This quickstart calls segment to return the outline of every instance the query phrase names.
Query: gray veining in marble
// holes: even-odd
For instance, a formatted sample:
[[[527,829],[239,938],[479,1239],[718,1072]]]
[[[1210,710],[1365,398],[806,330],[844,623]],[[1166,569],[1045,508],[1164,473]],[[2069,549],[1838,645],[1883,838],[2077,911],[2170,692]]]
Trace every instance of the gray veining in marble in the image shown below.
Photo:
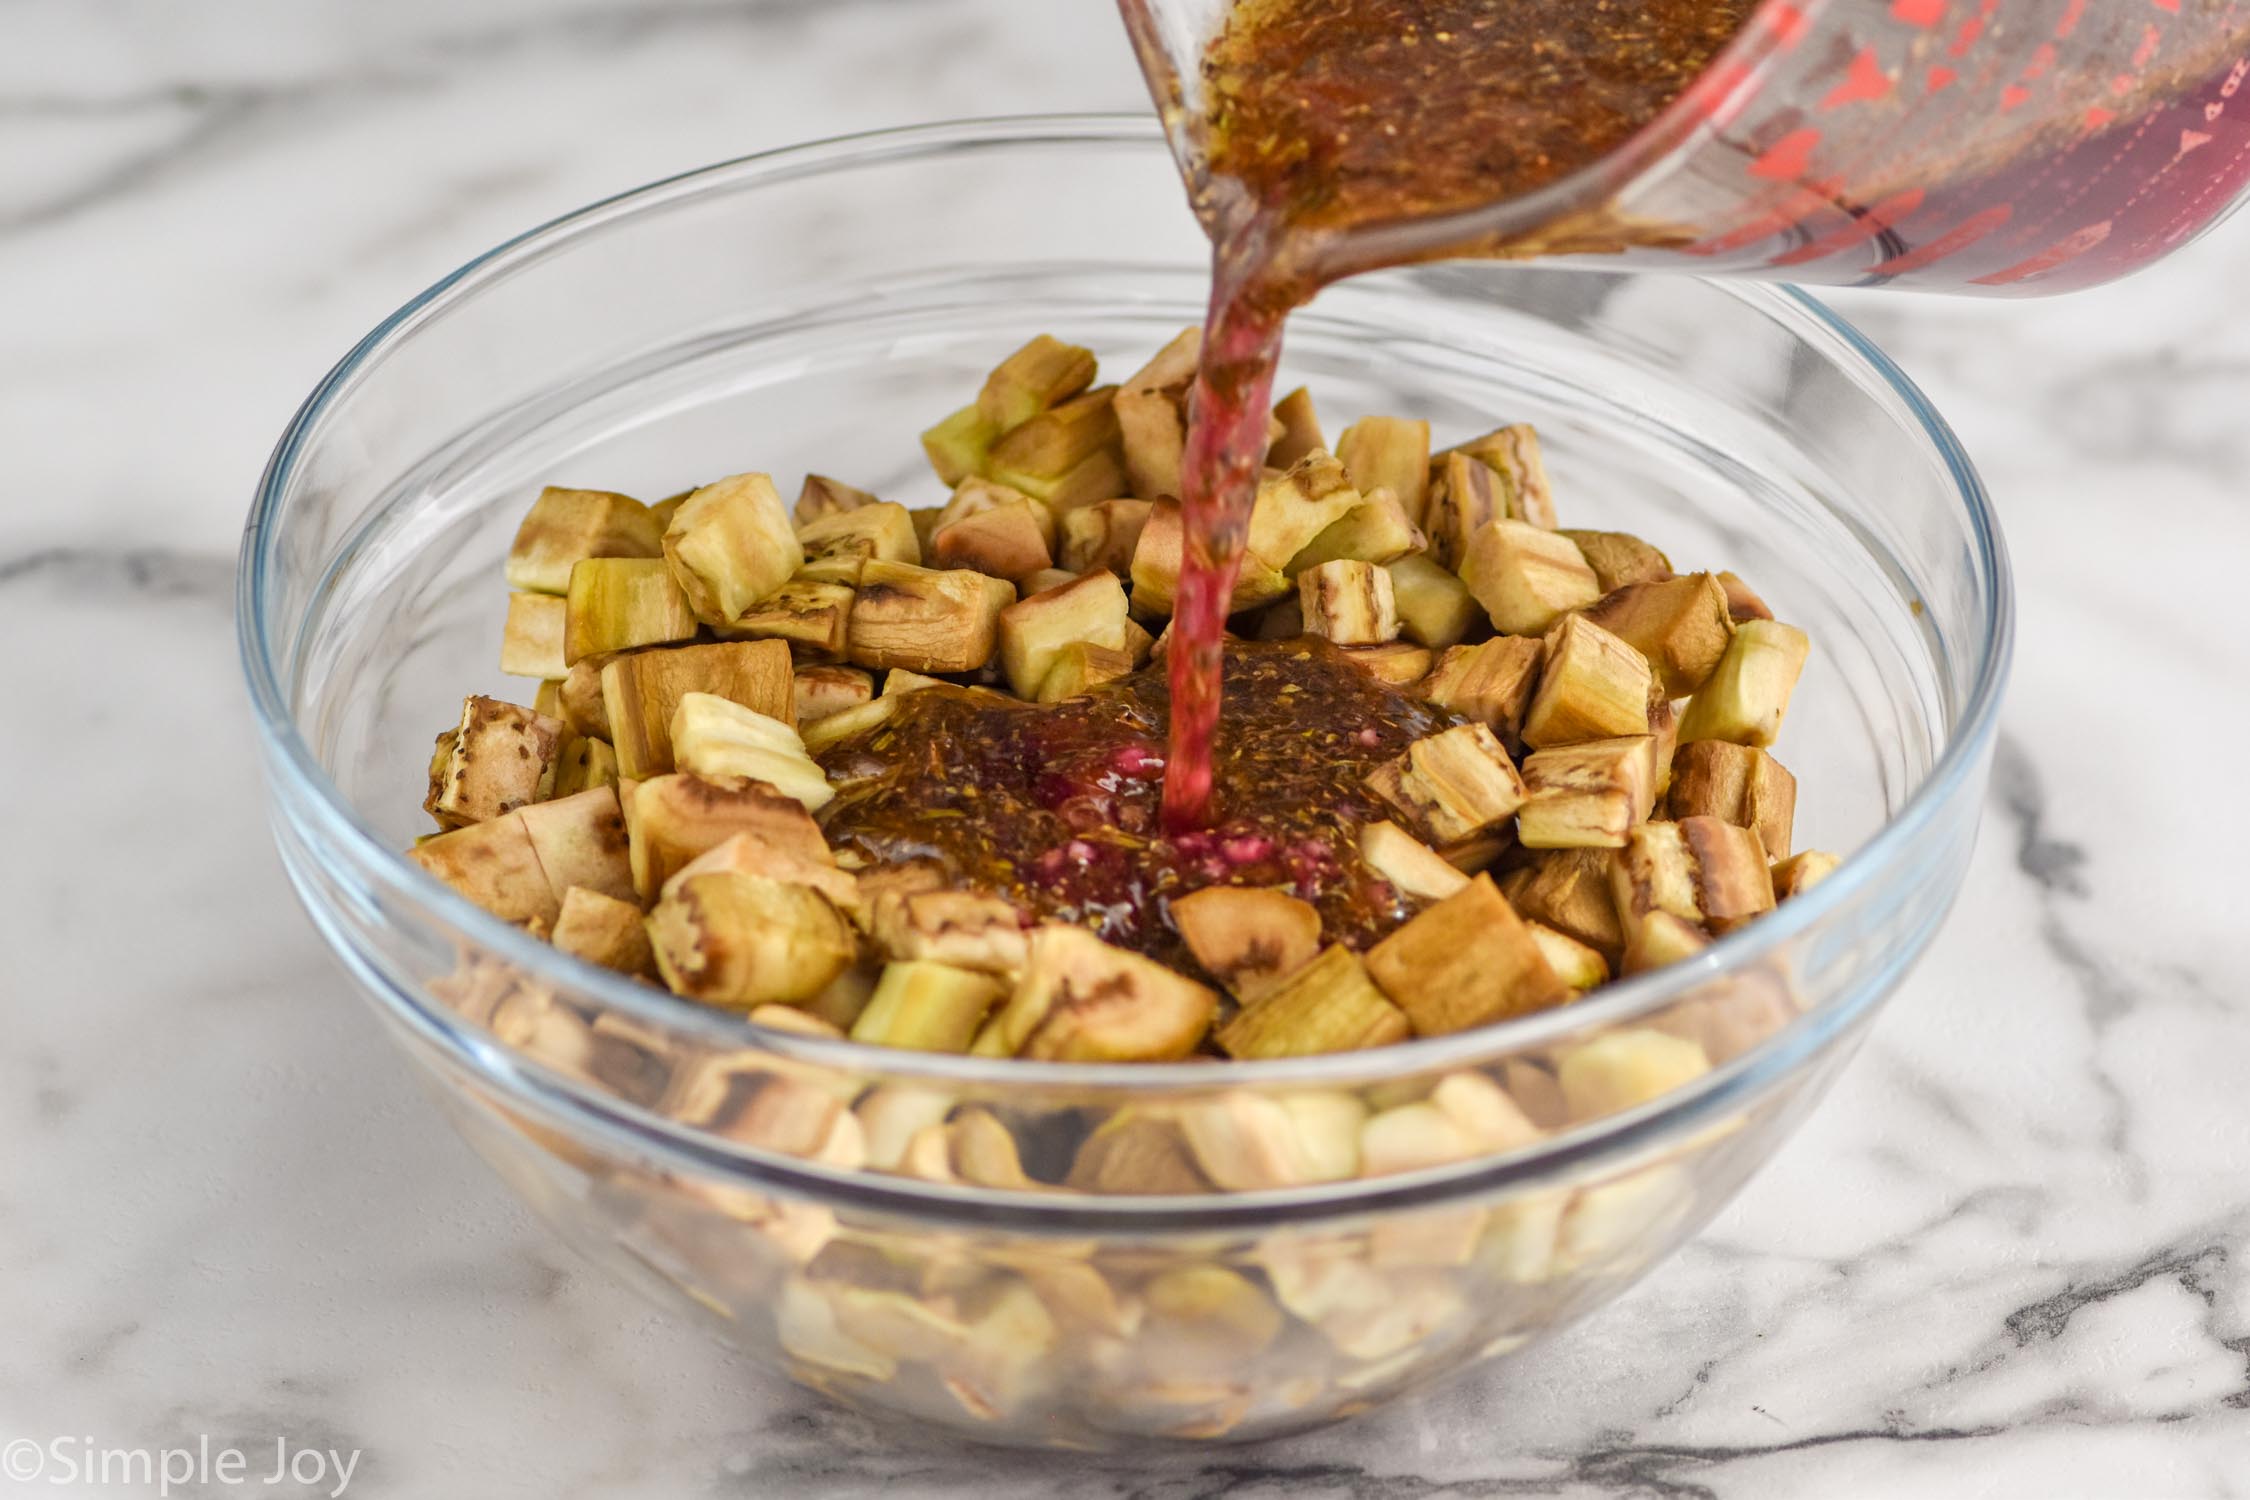
[[[392,306],[473,252],[532,221],[684,166],[813,135],[946,115],[1139,105],[1138,86],[1105,0],[391,0],[0,0],[0,637],[13,647],[0,729],[0,1439],[77,1432],[124,1445],[200,1432],[366,1451],[353,1495],[1256,1497],[2222,1497],[2250,1494],[2250,1027],[2232,782],[2250,734],[2250,650],[2237,620],[2249,547],[2249,218],[2150,275],[2066,303],[1984,304],[1865,294],[1840,299],[1952,417],[2006,512],[2023,589],[2023,642],[1984,836],[1960,911],[1826,1106],[1714,1227],[1641,1287],[1522,1367],[1472,1379],[1340,1431],[1191,1461],[1026,1460],[880,1432],[760,1374],[566,1257],[437,1121],[288,898],[266,839],[230,624],[233,548],[252,482],[281,423],[326,365]]]

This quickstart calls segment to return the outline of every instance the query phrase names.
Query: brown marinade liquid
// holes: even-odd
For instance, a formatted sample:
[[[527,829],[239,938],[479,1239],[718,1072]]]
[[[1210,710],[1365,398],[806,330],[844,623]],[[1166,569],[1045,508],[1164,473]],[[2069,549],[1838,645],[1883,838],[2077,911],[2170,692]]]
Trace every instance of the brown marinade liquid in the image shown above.
[[[1235,185],[1255,213],[1304,229],[1344,230],[1377,222],[1431,218],[1486,206],[1544,185],[1617,147],[1685,89],[1748,18],[1752,0],[1243,0],[1205,55],[1206,139],[1210,173]]]
[[[1184,568],[1173,620],[1171,770],[1163,801],[1166,826],[1183,831],[1220,817],[1208,768],[1220,724],[1219,644],[1264,449],[1264,423],[1286,315],[1340,270],[1373,268],[1353,260],[1352,233],[1378,225],[1437,220],[1527,193],[1599,158],[1652,119],[1704,69],[1746,18],[1753,0],[1241,0],[1203,58],[1205,179],[1190,186],[1214,242],[1213,288],[1183,467]],[[1422,247],[1420,254],[1497,248],[1467,236]]]
[[[1168,836],[1159,816],[1171,698],[1161,664],[1050,707],[947,685],[909,693],[889,721],[824,757],[840,792],[822,818],[837,852],[879,866],[928,864],[948,883],[1000,893],[1039,918],[1081,922],[1107,939],[1186,968],[1192,964],[1168,917],[1168,900],[1214,883],[1287,888],[1319,908],[1328,937],[1364,947],[1409,915],[1399,895],[1362,865],[1356,853],[1360,824],[1388,815],[1363,781],[1370,770],[1456,718],[1365,673],[1325,642],[1309,638],[1277,643],[1228,642],[1223,660],[1230,729],[1212,770],[1221,817],[1210,827]]]

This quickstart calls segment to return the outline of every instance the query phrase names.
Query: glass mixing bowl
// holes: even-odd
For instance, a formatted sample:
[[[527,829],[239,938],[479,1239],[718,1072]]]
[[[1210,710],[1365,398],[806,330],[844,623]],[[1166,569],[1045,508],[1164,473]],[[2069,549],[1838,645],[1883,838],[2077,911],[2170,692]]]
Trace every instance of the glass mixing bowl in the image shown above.
[[[309,913],[465,1135],[574,1246],[764,1361],[839,1399],[1014,1444],[1072,1447],[1253,1438],[1347,1416],[1478,1361],[1513,1354],[1616,1295],[1712,1216],[1801,1120],[1936,930],[1958,889],[1975,832],[2010,639],[2009,581],[1993,514],[1954,437],[1892,364],[1815,302],[1772,288],[1473,264],[1420,267],[1336,286],[1291,324],[1284,383],[1309,382],[1330,420],[1370,411],[1427,415],[1446,441],[1512,419],[1540,426],[1565,524],[1640,532],[1689,566],[1733,567],[1815,642],[1780,751],[1800,778],[1799,845],[1851,851],[1833,878],[1687,962],[1623,981],[1582,1003],[1481,1030],[1374,1051],[1250,1065],[1071,1066],[879,1050],[755,1025],[583,964],[486,915],[408,863],[431,739],[469,691],[527,697],[493,670],[505,598],[499,564],[527,500],[546,482],[661,496],[726,472],[816,468],[914,505],[940,497],[916,440],[1024,336],[1051,329],[1128,370],[1202,312],[1206,252],[1153,121],[1064,117],[951,124],[800,147],[694,172],[588,208],[483,255],[391,316],[334,369],[291,422],[260,485],[242,555],[239,624],[285,866]],[[1651,1058],[1658,1083],[1594,1099],[1564,1086],[1581,1058]],[[1507,1129],[1510,1099],[1538,1130]]]

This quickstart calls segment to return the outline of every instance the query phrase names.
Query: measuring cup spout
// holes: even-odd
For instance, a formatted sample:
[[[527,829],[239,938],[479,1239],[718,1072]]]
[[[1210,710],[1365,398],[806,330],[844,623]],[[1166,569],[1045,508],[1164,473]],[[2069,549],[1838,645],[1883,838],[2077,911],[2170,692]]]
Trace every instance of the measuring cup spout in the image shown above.
[[[1590,165],[1535,190],[1427,223],[1374,224],[1333,250],[1333,272],[1456,253],[1534,256],[1562,264],[1998,295],[2038,295],[2097,285],[2154,263],[2213,225],[2250,191],[2250,8],[2236,0],[2172,0],[2135,6],[2092,0],[1765,0],[1707,70],[1644,129]],[[1198,140],[1201,58],[1233,0],[1121,0],[1128,28],[1200,211],[1211,217]]]

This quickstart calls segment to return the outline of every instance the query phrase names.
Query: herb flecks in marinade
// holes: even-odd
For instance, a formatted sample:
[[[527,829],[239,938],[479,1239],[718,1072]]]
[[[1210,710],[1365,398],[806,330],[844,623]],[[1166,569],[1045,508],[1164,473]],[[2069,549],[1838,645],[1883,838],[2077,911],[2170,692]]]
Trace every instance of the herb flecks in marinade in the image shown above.
[[[1039,916],[1085,922],[1110,941],[1168,960],[1185,961],[1164,904],[1204,885],[1285,887],[1315,904],[1331,937],[1362,947],[1411,915],[1409,905],[1358,861],[1358,829],[1389,815],[1365,784],[1368,772],[1454,720],[1448,714],[1370,677],[1322,641],[1303,639],[1279,643],[1228,642],[1224,680],[1226,713],[1214,758],[1214,819],[1208,828],[1168,837],[1159,819],[1169,699],[1162,664],[1062,704],[1037,707],[949,687],[912,693],[886,723],[825,757],[841,792],[824,820],[830,843],[880,864],[933,860],[953,883],[998,891]]]
[[[1612,150],[1674,100],[1742,26],[1751,0],[1244,0],[1205,55],[1206,133],[1212,173],[1235,182],[1265,214],[1296,227],[1332,229],[1469,210],[1540,187]]]

